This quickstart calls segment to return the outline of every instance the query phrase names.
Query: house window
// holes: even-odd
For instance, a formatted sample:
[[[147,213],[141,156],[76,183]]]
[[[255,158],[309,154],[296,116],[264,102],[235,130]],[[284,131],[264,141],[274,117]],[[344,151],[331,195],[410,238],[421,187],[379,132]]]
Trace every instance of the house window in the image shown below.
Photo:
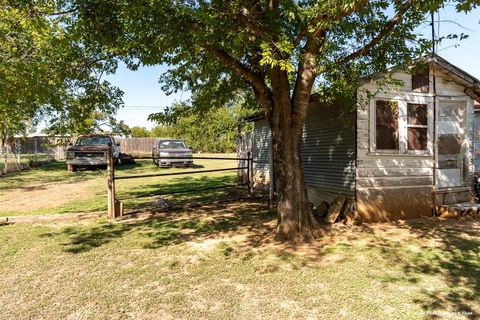
[[[428,134],[428,121],[427,104],[421,104],[407,103],[407,150],[427,150]]]
[[[431,153],[431,121],[432,111],[429,106],[431,105],[423,99],[416,98],[414,101],[379,99],[373,100],[371,105],[370,120],[370,151],[386,154],[405,154],[426,155]]]
[[[429,71],[428,67],[425,68],[421,70],[423,71],[412,74],[411,78],[412,82],[412,91],[414,92],[427,93],[429,92]]]
[[[376,128],[376,150],[398,150],[399,146],[399,137],[398,133],[399,129],[398,122],[398,114],[399,110],[397,101],[376,100],[376,123],[375,121]]]

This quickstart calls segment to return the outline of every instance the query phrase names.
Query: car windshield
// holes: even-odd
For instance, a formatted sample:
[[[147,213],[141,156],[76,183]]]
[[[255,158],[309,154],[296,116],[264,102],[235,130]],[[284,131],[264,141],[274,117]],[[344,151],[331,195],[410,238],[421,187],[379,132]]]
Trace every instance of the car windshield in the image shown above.
[[[166,140],[164,141],[160,141],[159,143],[160,149],[179,149],[186,148],[186,146],[183,141],[173,140]]]
[[[102,137],[98,136],[100,137],[81,137],[77,140],[76,144],[77,146],[92,145],[106,145],[111,142],[111,139],[108,137]]]

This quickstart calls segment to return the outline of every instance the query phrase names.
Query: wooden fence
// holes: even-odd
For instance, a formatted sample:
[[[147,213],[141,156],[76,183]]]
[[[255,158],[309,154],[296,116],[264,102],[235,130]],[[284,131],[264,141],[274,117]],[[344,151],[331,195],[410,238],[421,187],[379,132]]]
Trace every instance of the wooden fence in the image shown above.
[[[115,140],[120,143],[120,152],[135,155],[147,155],[145,154],[152,155],[152,149],[154,145],[160,138],[134,138],[116,137]]]

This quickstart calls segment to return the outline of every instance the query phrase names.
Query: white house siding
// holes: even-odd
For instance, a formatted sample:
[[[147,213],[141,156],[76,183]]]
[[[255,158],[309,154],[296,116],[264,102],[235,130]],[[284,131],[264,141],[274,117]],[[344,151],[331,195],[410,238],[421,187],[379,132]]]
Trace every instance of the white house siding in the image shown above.
[[[476,110],[475,113],[474,134],[474,168],[475,172],[480,172],[480,110]]]
[[[357,122],[357,143],[356,200],[358,211],[366,221],[380,221],[403,218],[423,216],[428,216],[432,214],[434,174],[433,155],[433,110],[432,71],[430,77],[430,93],[415,93],[411,91],[411,76],[407,73],[394,73],[393,78],[404,82],[404,86],[389,86],[379,87],[375,80],[364,84],[359,90],[358,95]],[[388,100],[396,100],[403,103],[407,102],[428,103],[428,137],[427,152],[423,154],[413,154],[401,149],[399,154],[388,154],[377,152],[374,147],[375,129],[373,111],[374,101],[382,98]],[[436,69],[437,99],[465,101],[467,106],[466,138],[463,144],[464,148],[466,172],[469,177],[473,171],[471,156],[473,152],[472,146],[473,128],[473,106],[472,99],[464,94],[464,87],[452,82],[440,71]],[[469,193],[464,191],[456,192],[441,192],[441,201],[436,197],[436,202],[455,201]],[[399,122],[399,128],[400,136],[406,136],[406,122]],[[367,92],[374,94],[374,98],[368,101]],[[452,195],[451,200],[445,200],[445,194]],[[471,181],[466,177],[465,182]]]
[[[310,104],[303,134],[302,151],[302,160],[305,178],[308,189],[309,198],[314,204],[318,204],[322,201],[330,201],[338,195],[354,198],[355,160],[355,112],[347,112],[339,108],[322,106],[317,101]],[[271,142],[271,137],[267,122],[263,119],[255,122],[253,145],[254,171],[253,173],[255,185],[259,187],[268,183],[269,179],[269,146]]]

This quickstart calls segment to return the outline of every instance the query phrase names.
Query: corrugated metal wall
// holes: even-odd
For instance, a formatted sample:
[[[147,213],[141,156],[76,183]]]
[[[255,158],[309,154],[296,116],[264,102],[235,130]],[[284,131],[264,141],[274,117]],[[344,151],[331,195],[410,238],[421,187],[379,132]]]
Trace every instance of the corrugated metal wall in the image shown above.
[[[252,144],[253,170],[253,181],[255,186],[268,184],[269,178],[269,160],[270,154],[271,134],[269,126],[265,119],[262,119],[255,122],[254,126],[254,130]]]
[[[305,178],[308,186],[312,188],[335,193],[339,193],[352,196],[354,195],[355,163],[355,118],[353,112],[345,114],[337,107],[331,107],[323,106],[318,103],[312,103],[309,108],[303,136],[302,156]]]
[[[312,103],[309,109],[303,137],[302,155],[305,177],[308,187],[316,190],[342,194],[354,196],[355,160],[355,120],[353,112],[344,116],[338,108],[321,106],[317,103]],[[271,136],[267,121],[263,119],[255,122],[252,151],[254,162],[254,182],[259,183],[268,183],[269,171],[269,145],[271,141]]]

